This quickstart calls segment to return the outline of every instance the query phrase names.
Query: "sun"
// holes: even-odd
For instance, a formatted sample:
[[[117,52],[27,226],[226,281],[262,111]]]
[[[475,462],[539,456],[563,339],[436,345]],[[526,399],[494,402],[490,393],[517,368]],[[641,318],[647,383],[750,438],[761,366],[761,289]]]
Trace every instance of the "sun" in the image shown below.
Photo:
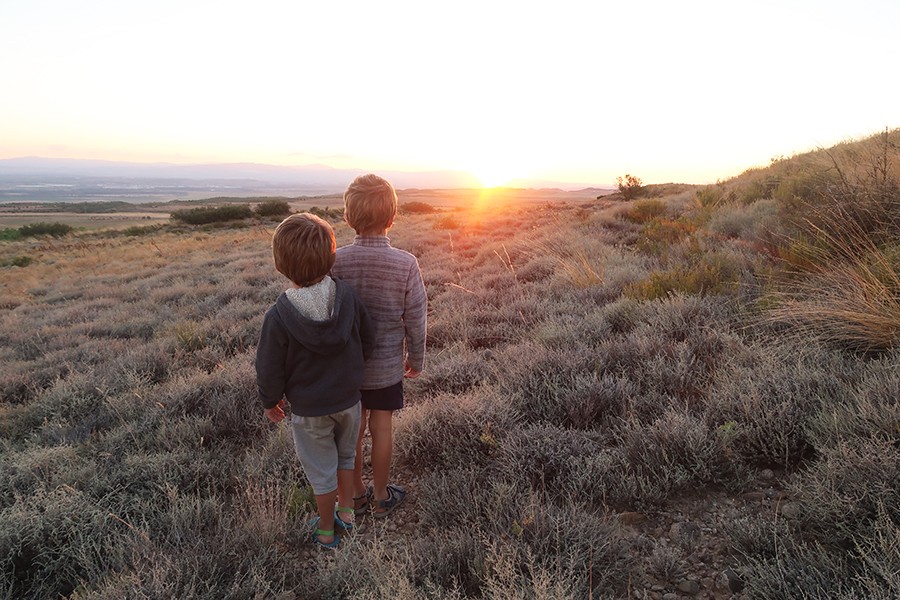
[[[515,168],[499,165],[471,169],[470,171],[480,183],[482,188],[492,188],[508,186],[520,175]]]

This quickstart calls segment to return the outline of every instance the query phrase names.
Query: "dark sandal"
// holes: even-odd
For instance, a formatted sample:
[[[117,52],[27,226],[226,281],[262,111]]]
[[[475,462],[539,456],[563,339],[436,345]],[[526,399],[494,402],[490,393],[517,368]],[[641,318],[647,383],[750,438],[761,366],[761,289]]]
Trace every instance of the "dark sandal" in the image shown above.
[[[401,488],[388,484],[387,489],[389,495],[388,499],[376,501],[376,508],[373,512],[374,516],[379,517],[385,517],[400,505],[406,497],[407,493]]]
[[[354,508],[338,506],[335,510],[334,516],[335,520],[335,525],[340,528],[346,532],[348,532],[352,530],[354,526],[354,522],[346,522],[340,517],[339,513],[348,513],[355,514]]]
[[[374,492],[372,486],[368,486],[364,494],[353,498],[354,506],[353,508],[356,515],[362,515],[368,513],[373,500]]]

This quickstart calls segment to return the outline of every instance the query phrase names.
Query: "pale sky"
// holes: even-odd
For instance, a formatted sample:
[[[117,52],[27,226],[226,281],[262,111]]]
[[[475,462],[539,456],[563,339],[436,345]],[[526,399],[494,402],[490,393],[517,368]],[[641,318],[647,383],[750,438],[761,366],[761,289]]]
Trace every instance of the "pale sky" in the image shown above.
[[[492,186],[519,177],[608,185],[627,172],[650,182],[716,182],[783,156],[900,126],[900,5],[897,0],[742,1],[650,0],[513,2],[485,0],[455,2],[300,0],[1,0],[0,11],[0,158],[35,156],[183,163],[246,162],[401,170],[462,169]]]

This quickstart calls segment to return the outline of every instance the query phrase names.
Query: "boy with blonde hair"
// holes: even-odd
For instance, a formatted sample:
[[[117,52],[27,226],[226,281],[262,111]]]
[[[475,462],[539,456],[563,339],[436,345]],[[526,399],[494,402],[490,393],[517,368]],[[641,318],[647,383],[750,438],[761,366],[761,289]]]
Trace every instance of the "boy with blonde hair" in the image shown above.
[[[312,541],[322,547],[335,548],[340,540],[335,534],[335,525],[347,532],[353,527],[353,473],[361,412],[360,395],[365,358],[374,347],[374,329],[365,308],[349,285],[327,276],[335,260],[336,243],[331,226],[319,217],[304,213],[289,216],[277,227],[273,237],[273,256],[276,268],[293,283],[265,314],[257,350],[256,366],[258,395],[268,418],[275,423],[285,418],[285,398],[290,407],[292,430],[296,453],[315,494],[318,515],[312,522]]]
[[[372,174],[356,177],[344,194],[344,219],[356,232],[354,243],[338,249],[332,274],[353,286],[375,322],[376,336],[375,349],[366,364],[362,385],[362,423],[359,433],[354,474],[354,504],[357,514],[368,512],[371,503],[374,516],[381,517],[389,514],[406,498],[406,491],[390,483],[392,448],[392,414],[404,406],[402,379],[417,377],[424,367],[427,300],[423,281],[417,260],[412,254],[392,247],[386,234],[393,224],[398,208],[398,197],[393,187],[387,180]],[[363,478],[362,443],[367,426],[371,436],[372,486],[366,488]]]

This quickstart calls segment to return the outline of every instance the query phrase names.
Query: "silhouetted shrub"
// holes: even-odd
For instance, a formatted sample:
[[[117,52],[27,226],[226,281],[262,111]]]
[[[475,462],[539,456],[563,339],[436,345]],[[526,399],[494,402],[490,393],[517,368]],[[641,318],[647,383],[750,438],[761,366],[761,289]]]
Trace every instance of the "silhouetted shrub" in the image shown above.
[[[630,174],[626,174],[623,178],[622,176],[617,177],[617,186],[619,191],[625,200],[630,200],[639,196],[642,191],[642,180],[639,178]]]
[[[216,223],[249,218],[253,217],[253,212],[248,205],[225,205],[218,207],[203,207],[191,209],[174,211],[170,214],[172,219],[193,225]]]
[[[279,217],[289,215],[291,212],[291,208],[287,201],[283,200],[267,200],[257,205],[254,210],[260,216],[274,216]]]

